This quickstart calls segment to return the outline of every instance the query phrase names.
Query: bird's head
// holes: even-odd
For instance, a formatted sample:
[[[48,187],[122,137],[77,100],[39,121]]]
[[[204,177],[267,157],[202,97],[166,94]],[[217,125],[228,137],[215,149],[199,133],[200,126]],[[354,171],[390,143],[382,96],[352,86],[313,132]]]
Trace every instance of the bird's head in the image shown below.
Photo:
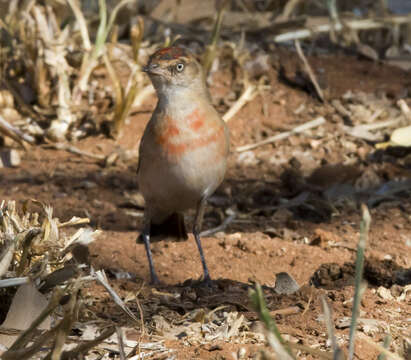
[[[201,64],[195,59],[193,55],[183,48],[179,47],[168,47],[156,51],[150,58],[147,65],[143,69],[150,77],[157,92],[182,88],[193,90],[199,89],[203,90],[205,85],[202,68]]]

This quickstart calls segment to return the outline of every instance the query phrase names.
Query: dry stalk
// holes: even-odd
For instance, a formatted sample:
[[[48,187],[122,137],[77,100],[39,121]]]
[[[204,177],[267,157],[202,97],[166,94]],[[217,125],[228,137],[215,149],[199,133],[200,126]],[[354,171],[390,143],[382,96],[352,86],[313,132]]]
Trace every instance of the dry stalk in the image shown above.
[[[140,292],[144,286],[145,285],[144,282],[143,283],[140,290],[137,292],[136,297],[136,303],[139,311],[140,317],[141,335],[141,337],[145,335],[146,331],[144,323],[144,313],[139,300],[138,301],[138,296]]]
[[[242,146],[236,148],[236,152],[241,152],[251,150],[260,146],[272,143],[276,141],[284,139],[294,134],[302,133],[312,128],[325,124],[326,120],[322,117],[318,117],[318,118],[303,124],[296,127],[290,131],[287,131],[270,137],[266,139],[256,143]]]
[[[388,18],[384,17],[383,19],[363,19],[359,20],[347,19],[349,20],[340,19],[341,23],[334,24],[328,20],[328,23],[317,25],[310,28],[303,28],[273,36],[274,37],[274,42],[284,42],[288,41],[313,37],[321,33],[328,33],[332,30],[339,32],[346,28],[353,31],[364,30],[381,29],[386,28],[395,24],[407,24],[411,22],[411,15],[406,16],[392,16]]]
[[[304,309],[302,313],[302,316],[304,316],[310,308],[310,306],[313,300],[313,293],[310,293],[309,299],[308,300],[304,307]],[[308,193],[307,196],[305,196],[301,197],[301,203],[305,202],[308,197]]]
[[[103,331],[102,334],[95,339],[90,341],[88,341],[78,345],[77,347],[72,350],[68,351],[64,351],[61,356],[60,360],[66,360],[77,359],[82,358],[82,355],[87,353],[90,350],[114,334],[116,330],[114,326]]]
[[[66,151],[73,154],[80,156],[88,157],[99,160],[103,160],[106,158],[105,155],[101,155],[95,154],[89,152],[83,151],[74,146],[63,143],[50,143],[43,146],[45,148],[51,148],[53,149]]]
[[[31,135],[27,134],[24,133],[17,128],[12,125],[8,122],[0,115],[0,131],[2,131],[5,135],[9,136],[14,140],[21,144],[24,148],[24,144],[23,141],[28,143],[32,145],[35,144],[35,139]]]
[[[406,102],[402,99],[400,99],[399,101],[398,99],[397,105],[400,107],[401,111],[403,114],[407,119],[407,120],[411,122],[411,111]]]
[[[288,20],[293,12],[297,6],[301,1],[302,0],[289,0],[285,5],[282,14],[278,16],[275,20],[275,22],[283,22]]]
[[[120,134],[123,126],[132,106],[136,97],[140,83],[141,74],[139,69],[137,69],[133,77],[133,81],[131,86],[127,93],[122,105],[120,112],[114,120],[113,136],[117,138]]]
[[[259,92],[256,85],[251,83],[247,82],[246,88],[242,94],[239,98],[223,116],[223,121],[227,122],[247,103],[253,100]]]
[[[26,103],[22,97],[19,92],[17,92],[6,77],[0,77],[1,82],[0,83],[2,85],[13,95],[13,97],[18,104],[22,111],[22,112],[27,114],[31,117],[42,121],[46,121],[46,118],[42,115],[36,112],[28,105]]]
[[[104,286],[114,301],[124,312],[126,314],[133,320],[138,323],[138,319],[135,316],[130,310],[124,303],[123,301],[110,285],[104,271],[100,270],[95,272],[94,272],[93,276],[100,284]]]
[[[58,329],[55,337],[53,350],[46,356],[45,360],[60,360],[61,356],[66,339],[68,337],[74,322],[77,320],[78,296],[78,290],[79,284],[77,281],[74,285],[70,292],[70,298],[68,304],[66,305],[66,309],[64,317],[61,321],[59,325],[57,325]]]
[[[16,243],[15,239],[6,239],[6,241],[3,245],[2,253],[0,255],[0,277],[2,277],[8,270],[13,258],[16,247]]]
[[[368,131],[375,130],[392,126],[398,124],[401,120],[400,118],[396,118],[396,119],[387,120],[379,122],[367,124],[360,125],[356,126],[356,128],[360,128]]]
[[[325,296],[322,296],[321,299],[324,316],[328,334],[328,337],[331,342],[331,346],[334,356],[333,358],[337,360],[342,359],[343,359],[343,353],[341,349],[339,347],[336,340],[334,332],[334,324],[332,318],[332,311],[328,303],[325,298]]]
[[[207,75],[208,74],[212,64],[217,55],[217,44],[220,37],[220,32],[226,6],[228,5],[229,0],[224,0],[219,6],[214,24],[213,30],[210,43],[207,47],[203,59],[202,64],[204,69],[204,73]]]
[[[78,81],[73,91],[74,102],[79,103],[82,93],[86,91],[87,86],[89,78],[92,72],[97,65],[97,61],[102,52],[105,41],[104,35],[107,24],[107,17],[106,4],[105,0],[99,0],[99,13],[100,23],[97,32],[95,45],[92,48],[91,52],[85,52],[82,63]]]
[[[2,354],[2,360],[21,360],[32,359],[35,354],[43,347],[43,345],[51,340],[58,330],[58,327],[51,328],[52,329],[41,334],[31,346],[19,349],[12,351],[8,350],[8,351]],[[34,328],[33,335],[35,335],[37,331]]]
[[[66,257],[68,251],[78,245],[87,246],[93,239],[97,232],[85,228],[79,229],[69,243],[67,238],[60,236],[58,229],[65,226],[82,224],[89,220],[74,217],[66,222],[60,223],[58,219],[53,217],[53,208],[34,200],[33,202],[41,206],[46,216],[41,226],[38,222],[38,215],[25,212],[21,215],[17,212],[15,202],[11,201],[0,203],[0,233],[2,237],[13,238],[15,262],[7,269],[14,274],[23,273],[29,276],[0,280],[0,287],[9,286],[17,286],[35,281],[37,288],[44,292],[54,289],[50,301],[29,326],[26,330],[18,332],[19,335],[9,349],[2,354],[2,359],[24,360],[34,358],[48,344],[52,343],[50,353],[44,358],[52,360],[76,358],[76,351],[81,353],[86,352],[113,333],[105,333],[94,341],[81,344],[73,350],[68,352],[63,352],[65,342],[76,320],[79,309],[78,292],[79,287],[84,281],[96,280],[91,276],[82,276],[81,270],[90,269],[85,265],[81,266],[68,262],[74,254]],[[36,329],[53,313],[60,304],[65,308],[63,319],[50,330],[41,333]],[[60,285],[69,281],[69,285],[63,286]],[[48,253],[43,256],[44,250]],[[27,260],[31,257],[31,261]]]
[[[323,103],[324,101],[324,96],[321,88],[318,83],[315,75],[303,52],[301,48],[301,46],[299,40],[295,40],[294,42],[297,52],[297,53],[301,60],[310,79],[313,84],[318,96]]]
[[[133,59],[135,63],[138,63],[140,49],[144,33],[144,21],[142,17],[138,17],[137,20],[137,24],[135,24],[131,27],[130,34],[131,41],[133,53]]]
[[[25,284],[26,284],[32,281],[29,277],[17,277],[19,278],[4,279],[0,280],[0,288],[7,287],[12,287],[19,286]]]
[[[19,265],[16,272],[18,276],[22,275],[24,272],[27,266],[29,259],[29,255],[31,247],[32,242],[35,237],[41,233],[41,232],[40,228],[33,228],[28,230],[27,230],[22,234],[24,234],[24,238],[22,242],[22,246],[23,250],[20,258]]]
[[[247,72],[243,70],[243,76],[242,83],[244,87],[244,90],[240,97],[234,103],[226,113],[222,117],[225,122],[228,122],[231,118],[235,116],[240,109],[246,104],[254,99],[257,95],[270,88],[270,85],[264,85],[265,77],[261,77],[256,84],[251,82]],[[227,43],[232,50],[232,54],[233,58],[242,69],[245,62],[250,56],[249,50],[244,49],[244,39],[243,37],[238,45],[233,43]]]
[[[113,127],[112,134],[115,138],[119,136],[122,128],[129,113],[132,107],[142,83],[143,79],[140,66],[137,64],[134,68],[131,75],[129,80],[130,84],[129,89],[125,90],[121,87],[121,97],[118,103],[116,101],[116,108],[114,116]],[[109,62],[106,63],[108,66]]]
[[[113,85],[115,102],[114,111],[114,122],[116,122],[116,119],[120,116],[122,109],[124,101],[124,88],[123,88],[115,70],[114,69],[107,53],[106,52],[103,56],[104,63],[106,67],[109,76]]]
[[[178,34],[174,36],[171,36],[170,32],[169,34],[168,32],[163,43],[162,47],[164,47],[164,48],[173,46],[174,43],[182,37],[180,36],[182,35]]]
[[[124,341],[123,339],[124,335],[122,330],[120,327],[116,327],[116,331],[118,342],[118,346],[119,350],[120,360],[125,360],[126,358],[124,347]]]
[[[122,86],[118,76],[113,67],[107,54],[103,55],[104,62],[110,77],[113,83],[115,95],[115,106],[113,123],[111,135],[116,138],[120,135],[123,126],[132,106],[134,103],[142,83],[143,79],[141,72],[141,68],[138,63],[138,58],[144,31],[144,23],[140,17],[136,26],[132,28],[131,34],[131,38],[133,50],[133,58],[136,64],[133,66],[129,81],[130,85],[125,90]]]
[[[29,12],[28,10],[19,14],[20,26],[20,36],[13,34],[21,40],[15,47],[17,53],[23,52],[25,58],[22,58],[22,54],[19,55],[25,65],[27,72],[34,71],[32,88],[37,90],[38,103],[44,108],[49,108],[52,95],[51,84],[56,77],[56,87],[58,92],[57,97],[58,102],[57,111],[57,119],[52,122],[51,126],[48,130],[50,136],[58,140],[64,139],[70,125],[77,119],[71,110],[71,95],[69,83],[69,77],[72,72],[65,59],[69,32],[69,26],[61,31],[52,7],[48,5],[43,6],[36,4],[33,0]],[[27,105],[18,93],[14,91],[13,96],[22,107],[24,111],[29,113],[32,118],[50,122],[46,119],[39,113],[34,112],[31,106]],[[13,87],[4,79],[7,87],[11,92]]]
[[[337,43],[337,38],[335,29],[337,25],[340,27],[341,23],[339,19],[336,0],[327,0],[327,6],[329,14],[330,21],[332,25],[330,31],[330,38],[332,42]]]
[[[77,21],[79,26],[82,39],[83,43],[84,50],[87,52],[91,50],[92,46],[91,45],[89,34],[86,21],[84,16],[81,10],[78,6],[76,1],[74,0],[67,0],[67,1],[72,9],[72,10]]]
[[[64,294],[62,290],[58,288],[56,288],[47,306],[41,313],[33,322],[28,329],[21,333],[14,343],[10,346],[9,350],[2,355],[2,359],[15,359],[15,353],[19,351],[28,350],[24,348],[29,341],[31,341],[33,334],[41,323],[54,311],[59,304]],[[48,336],[40,341],[40,339],[37,340],[37,345],[40,346],[46,341],[50,339]]]
[[[230,224],[234,221],[238,214],[233,211],[229,215],[221,224],[214,228],[203,231],[202,231],[200,235],[203,237],[211,236],[212,235],[218,232],[224,231],[228,226]]]
[[[280,315],[285,316],[297,314],[301,312],[301,308],[297,306],[291,306],[289,307],[272,311],[270,311],[270,315],[273,316]]]
[[[59,105],[57,111],[57,119],[52,122],[48,130],[48,136],[54,140],[61,141],[64,140],[68,131],[70,126],[76,121],[77,117],[72,111],[72,97],[70,88],[69,83],[69,74],[67,70],[67,64],[63,56],[57,65],[57,75],[59,80],[58,83],[58,101]]]
[[[35,64],[36,69],[34,74],[35,78],[35,82],[36,88],[38,95],[38,101],[39,105],[43,108],[47,108],[50,104],[51,96],[51,90],[49,85],[49,81],[50,75],[47,67],[43,58],[38,57]]]
[[[151,83],[143,88],[142,88],[137,95],[134,100],[134,102],[132,107],[134,108],[138,108],[142,105],[145,100],[145,99],[149,97],[155,93],[155,90]]]
[[[96,41],[90,53],[86,51],[82,64],[78,82],[73,92],[73,98],[77,104],[80,100],[82,93],[86,91],[89,78],[98,63],[98,59],[105,53],[105,44],[108,36],[113,26],[116,17],[119,10],[127,4],[132,2],[134,0],[123,0],[118,3],[112,11],[107,23],[107,15],[106,0],[99,0],[99,11],[100,23],[97,32]]]

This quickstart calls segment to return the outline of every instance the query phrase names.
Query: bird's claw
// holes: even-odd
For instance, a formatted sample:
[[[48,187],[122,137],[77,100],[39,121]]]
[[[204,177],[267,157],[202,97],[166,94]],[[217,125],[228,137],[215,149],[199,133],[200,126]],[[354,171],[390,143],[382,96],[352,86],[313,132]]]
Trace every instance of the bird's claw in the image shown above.
[[[151,285],[161,285],[161,282],[155,273],[153,274],[151,274],[150,286]]]

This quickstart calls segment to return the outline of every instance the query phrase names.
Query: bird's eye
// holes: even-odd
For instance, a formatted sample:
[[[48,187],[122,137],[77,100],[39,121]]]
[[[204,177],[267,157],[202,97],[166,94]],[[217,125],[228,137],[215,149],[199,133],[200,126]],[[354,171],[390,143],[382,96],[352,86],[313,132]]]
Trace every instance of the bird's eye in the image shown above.
[[[176,65],[176,69],[178,72],[182,72],[184,69],[184,65],[183,63],[179,63]]]

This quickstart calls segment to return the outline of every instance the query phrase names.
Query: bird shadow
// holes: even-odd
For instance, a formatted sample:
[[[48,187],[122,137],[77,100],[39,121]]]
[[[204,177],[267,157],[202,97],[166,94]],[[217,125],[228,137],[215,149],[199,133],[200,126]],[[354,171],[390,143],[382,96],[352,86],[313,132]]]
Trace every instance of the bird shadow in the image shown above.
[[[388,207],[404,207],[404,201],[411,200],[411,179],[387,180],[376,185],[371,182],[357,186],[363,175],[363,169],[354,165],[335,164],[327,166],[321,166],[314,170],[310,176],[304,176],[299,170],[292,167],[285,168],[276,181],[267,181],[264,176],[257,178],[243,177],[239,179],[230,174],[213,196],[209,199],[203,229],[208,229],[220,226],[231,213],[235,215],[220,229],[226,232],[256,232],[269,227],[273,228],[288,226],[274,215],[280,210],[287,210],[291,215],[291,220],[299,220],[315,224],[331,222],[336,212],[342,216],[358,212],[359,204],[364,202],[370,207],[376,207],[383,203]],[[73,216],[86,217],[90,218],[91,226],[114,231],[138,231],[142,227],[143,203],[136,201],[138,190],[135,166],[118,168],[95,170],[67,170],[52,175],[38,169],[22,172],[13,172],[0,177],[0,186],[11,190],[10,198],[27,201],[27,195],[18,195],[33,192],[31,197],[52,205],[54,209],[54,215],[63,220]],[[188,222],[192,221],[194,211],[188,211]],[[381,162],[382,155],[378,153],[372,157]],[[249,170],[243,169],[249,175]]]

